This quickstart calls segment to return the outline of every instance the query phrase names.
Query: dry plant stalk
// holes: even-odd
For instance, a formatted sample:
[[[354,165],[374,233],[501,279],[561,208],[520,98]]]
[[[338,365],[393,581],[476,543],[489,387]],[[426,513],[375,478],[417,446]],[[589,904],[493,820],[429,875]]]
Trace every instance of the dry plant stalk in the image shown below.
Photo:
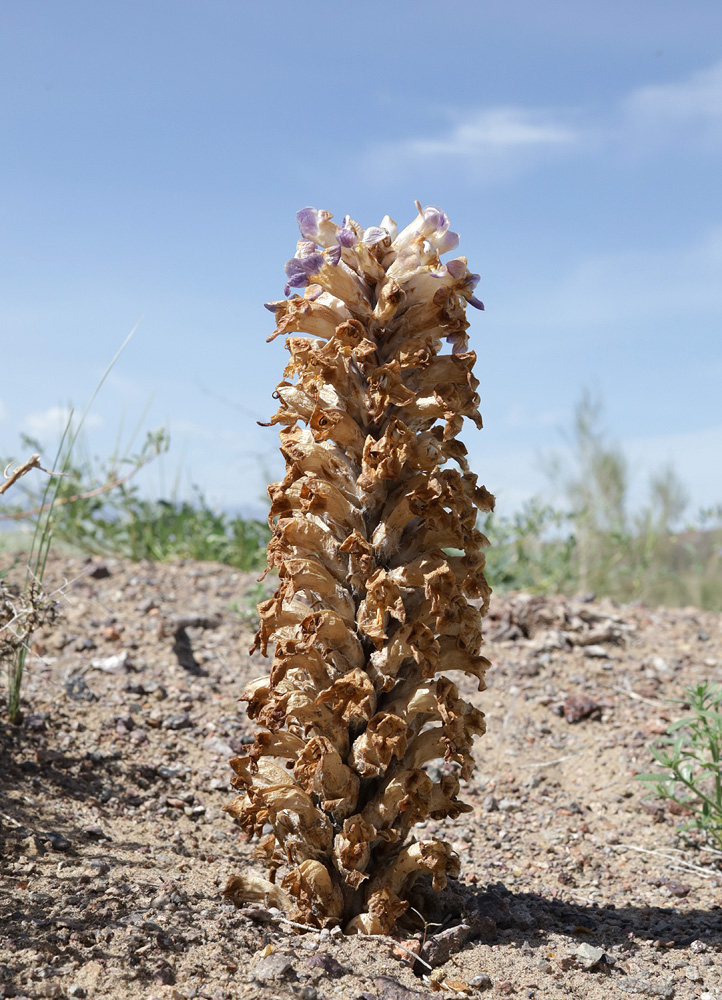
[[[417,204],[418,217],[399,234],[391,218],[365,230],[347,216],[339,228],[328,212],[307,208],[297,214],[302,238],[286,267],[287,289],[305,286],[305,293],[268,305],[278,323],[269,340],[286,333],[290,360],[275,394],[280,405],[270,424],[279,424],[286,477],[269,487],[271,537],[267,568],[279,570],[279,586],[272,598],[258,606],[261,620],[253,650],[276,644],[270,673],[245,687],[248,715],[262,727],[244,753],[231,761],[239,796],[225,808],[249,835],[257,835],[270,879],[248,874],[231,877],[225,895],[235,901],[266,900],[300,922],[317,927],[340,924],[348,933],[390,933],[408,906],[408,892],[419,874],[430,873],[437,891],[459,873],[459,860],[446,842],[411,837],[414,823],[456,816],[472,808],[458,799],[460,781],[473,771],[472,742],[485,730],[483,713],[462,699],[447,672],[472,674],[482,691],[488,661],[480,654],[482,618],[491,592],[483,575],[485,538],[476,528],[477,510],[492,510],[493,498],[469,469],[466,448],[457,438],[465,416],[480,428],[474,352],[468,350],[466,303],[483,308],[473,293],[477,280],[461,256],[443,265],[439,256],[459,244],[442,210]],[[440,776],[426,766],[440,758],[455,765]]]
[[[24,475],[33,469],[38,468],[45,472],[49,471],[42,469],[40,462],[40,455],[36,453],[32,455],[27,461],[19,465],[11,472],[9,471],[12,467],[12,462],[3,470],[4,482],[0,483],[0,495],[4,494],[13,485]]]

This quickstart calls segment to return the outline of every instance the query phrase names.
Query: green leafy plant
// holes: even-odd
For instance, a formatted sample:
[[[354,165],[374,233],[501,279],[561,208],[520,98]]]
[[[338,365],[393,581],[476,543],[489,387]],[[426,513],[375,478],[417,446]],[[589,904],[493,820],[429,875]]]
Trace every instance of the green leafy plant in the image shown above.
[[[63,479],[52,502],[52,525],[54,539],[86,553],[124,557],[136,560],[166,561],[183,558],[222,562],[251,572],[265,565],[265,551],[270,535],[267,525],[261,521],[227,515],[212,508],[199,488],[195,487],[191,500],[149,499],[143,496],[134,478],[139,471],[168,450],[170,442],[166,430],[148,432],[141,448],[132,454],[128,448],[121,458],[115,455],[106,461],[91,460],[80,447],[63,466]],[[25,506],[4,517],[42,519],[46,514],[47,505],[37,493],[25,490]],[[41,448],[37,442],[26,440],[26,444]]]
[[[722,845],[722,686],[704,682],[685,690],[685,699],[679,702],[689,710],[689,714],[671,724],[661,742],[650,747],[652,755],[663,770],[655,772],[638,774],[636,778],[650,786],[657,797],[674,802],[689,814],[689,820],[681,826],[682,830],[696,829]]]

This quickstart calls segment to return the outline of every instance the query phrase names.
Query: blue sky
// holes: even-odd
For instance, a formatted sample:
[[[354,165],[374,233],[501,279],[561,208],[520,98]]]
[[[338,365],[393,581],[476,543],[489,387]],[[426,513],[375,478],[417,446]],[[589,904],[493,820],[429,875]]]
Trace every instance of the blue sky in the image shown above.
[[[697,506],[722,500],[722,194],[722,5],[716,0],[657,0],[456,2],[252,3],[239,0],[3,0],[0,10],[0,254],[0,454],[22,457],[17,438],[23,429],[52,445],[68,400],[82,407],[116,349],[139,319],[139,328],[94,405],[88,427],[89,448],[100,456],[112,450],[122,419],[129,430],[150,403],[146,427],[169,426],[173,450],[146,479],[151,492],[194,481],[222,505],[253,505],[264,490],[264,472],[281,473],[274,431],[255,424],[273,412],[272,390],[281,376],[285,353],[281,342],[264,343],[274,323],[262,303],[283,295],[283,265],[296,249],[295,211],[309,204],[375,226],[387,212],[403,226],[414,216],[413,199],[442,206],[461,235],[460,251],[482,276],[478,291],[487,311],[471,317],[485,428],[465,433],[476,471],[507,512],[546,484],[539,454],[559,447],[584,385],[604,400],[606,429],[629,455],[637,497],[653,469],[672,460]]]

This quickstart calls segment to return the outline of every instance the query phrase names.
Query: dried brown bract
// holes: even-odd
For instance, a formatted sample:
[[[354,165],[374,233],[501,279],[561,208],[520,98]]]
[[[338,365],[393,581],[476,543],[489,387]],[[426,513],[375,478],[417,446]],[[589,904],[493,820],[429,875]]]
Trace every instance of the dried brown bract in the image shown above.
[[[481,623],[490,592],[483,574],[485,537],[476,529],[477,512],[492,510],[493,498],[469,469],[464,446],[456,439],[465,417],[481,428],[473,352],[468,349],[466,303],[483,308],[472,293],[479,276],[470,274],[463,256],[443,264],[439,256],[459,243],[442,211],[417,205],[419,215],[401,234],[387,216],[380,227],[364,229],[348,217],[337,227],[329,213],[306,208],[298,216],[302,236],[295,256],[286,266],[288,286],[305,288],[304,293],[269,305],[278,323],[269,340],[286,333],[290,360],[275,394],[286,477],[271,487],[269,567],[278,569],[279,585],[273,597],[259,606],[261,621],[254,649],[275,646],[270,674],[246,686],[247,714],[262,727],[244,754],[231,761],[239,796],[225,808],[249,834],[257,834],[270,879],[247,874],[230,880],[226,896],[238,902],[268,898],[296,920],[318,927],[340,923],[348,932],[390,933],[406,909],[409,890],[419,874],[429,873],[437,890],[459,873],[459,860],[445,842],[411,838],[413,825],[427,819],[454,818],[470,808],[458,799],[459,781],[472,775],[472,741],[484,732],[484,715],[462,699],[447,672],[473,674],[482,690],[487,661],[481,654]],[[453,765],[449,774],[427,766],[440,759]]]

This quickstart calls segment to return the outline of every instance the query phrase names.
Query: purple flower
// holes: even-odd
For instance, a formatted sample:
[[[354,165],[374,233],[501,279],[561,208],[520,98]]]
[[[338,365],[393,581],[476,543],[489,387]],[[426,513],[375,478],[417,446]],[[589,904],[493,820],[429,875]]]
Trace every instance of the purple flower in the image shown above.
[[[285,264],[285,273],[288,279],[284,289],[284,294],[288,296],[292,287],[303,287],[307,285],[310,277],[319,272],[324,262],[323,254],[315,251],[308,252],[302,244],[298,250],[304,254],[293,258]]]
[[[325,262],[332,266],[336,267],[341,259],[342,253],[342,246],[339,244],[331,247],[326,251],[324,256]]]
[[[346,248],[351,248],[357,243],[357,237],[353,229],[350,224],[351,220],[350,216],[346,215],[343,220],[343,224],[337,235],[337,238],[340,245]]]
[[[450,261],[446,264],[446,268],[449,274],[456,280],[460,280],[464,275],[467,270],[467,266],[464,260],[458,258]]]
[[[309,206],[297,212],[297,220],[302,237],[327,248],[338,242],[337,238],[338,226],[330,221],[333,214],[325,210],[318,210]]]
[[[388,234],[384,228],[378,227],[370,227],[365,230],[362,242],[368,246],[376,244],[387,238]]]
[[[435,206],[431,205],[423,209],[423,215],[424,221],[432,228],[444,232],[448,229],[449,223],[449,219],[441,209]]]
[[[296,216],[301,234],[304,238],[314,240],[318,233],[318,211],[312,207],[307,207],[297,212]]]
[[[448,230],[436,238],[432,235],[430,238],[434,244],[437,251],[440,255],[455,249],[458,247],[460,238],[458,233]]]

